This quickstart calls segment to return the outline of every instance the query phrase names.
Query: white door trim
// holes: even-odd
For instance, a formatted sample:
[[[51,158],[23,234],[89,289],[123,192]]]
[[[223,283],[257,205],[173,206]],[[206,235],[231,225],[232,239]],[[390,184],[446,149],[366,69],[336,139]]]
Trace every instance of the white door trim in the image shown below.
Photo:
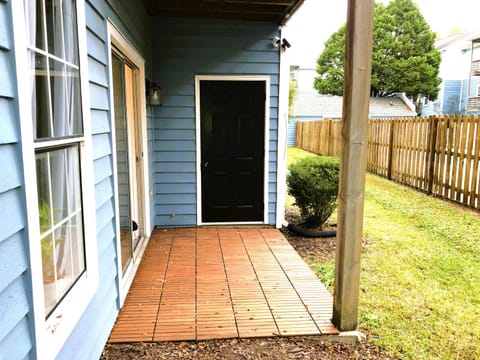
[[[197,211],[197,225],[230,225],[253,224],[268,224],[268,199],[269,167],[270,113],[270,76],[260,75],[195,75],[195,113],[196,121],[195,125],[196,131],[196,155]],[[223,222],[219,223],[213,222],[202,222],[202,195],[201,162],[201,142],[200,101],[200,82],[209,80],[218,81],[257,81],[265,83],[265,93],[266,97],[265,102],[264,153],[264,215],[263,221],[255,222]]]
[[[112,43],[131,62],[138,68],[138,76],[134,77],[137,92],[135,100],[137,107],[137,118],[139,122],[137,125],[137,129],[140,133],[137,138],[141,141],[141,147],[143,155],[143,175],[142,173],[143,200],[139,202],[139,206],[143,206],[139,213],[143,214],[143,218],[139,220],[140,226],[144,231],[142,238],[138,244],[132,260],[125,271],[123,272],[120,255],[117,258],[118,280],[120,302],[120,306],[122,306],[137,270],[151,234],[150,211],[149,185],[148,181],[149,177],[147,138],[145,89],[145,60],[135,48],[123,35],[109,18],[108,23],[108,50],[109,64],[112,63],[111,55],[112,49]],[[111,116],[110,120],[112,141],[113,173],[115,197],[115,215],[116,222],[115,227],[117,242],[117,254],[121,254],[120,233],[119,204],[118,183],[116,159],[115,128],[115,120],[113,104],[113,79],[112,68],[110,64],[109,69]]]
[[[292,53],[279,50],[280,61],[279,84],[278,119],[277,152],[277,185],[276,222],[275,226],[280,229],[283,224],[285,216],[286,183],[287,143],[287,135],[289,111],[288,104],[290,77],[290,54]]]

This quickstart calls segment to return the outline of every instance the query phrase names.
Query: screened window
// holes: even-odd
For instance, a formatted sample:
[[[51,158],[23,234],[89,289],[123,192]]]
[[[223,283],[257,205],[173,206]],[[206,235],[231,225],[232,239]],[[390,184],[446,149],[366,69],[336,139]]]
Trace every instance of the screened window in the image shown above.
[[[37,240],[41,246],[41,251],[46,319],[86,270],[81,181],[81,159],[83,140],[83,123],[82,118],[76,11],[76,0],[24,0],[30,73],[30,84],[32,107],[33,134],[35,151],[37,192],[38,196],[38,213],[40,228]]]

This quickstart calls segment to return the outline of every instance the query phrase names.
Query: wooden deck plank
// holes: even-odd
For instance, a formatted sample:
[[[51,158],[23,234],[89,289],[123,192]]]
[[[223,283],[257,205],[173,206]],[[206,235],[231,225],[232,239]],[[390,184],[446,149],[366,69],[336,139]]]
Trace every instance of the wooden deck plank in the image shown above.
[[[231,338],[245,338],[275,336],[334,334],[339,333],[330,320],[332,313],[332,297],[279,231],[272,229],[200,228],[196,229],[161,229],[155,230],[109,339],[110,342],[180,341]]]

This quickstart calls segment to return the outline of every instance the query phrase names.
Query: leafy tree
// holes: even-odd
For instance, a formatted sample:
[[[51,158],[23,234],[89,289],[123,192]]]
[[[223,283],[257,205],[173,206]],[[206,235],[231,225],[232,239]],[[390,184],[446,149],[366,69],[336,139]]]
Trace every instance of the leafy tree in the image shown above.
[[[417,5],[410,0],[392,0],[386,8],[383,4],[375,4],[373,40],[371,90],[373,95],[386,95],[396,92],[404,92],[410,97],[416,99],[420,94],[434,100],[437,97],[441,80],[438,76],[441,57],[441,53],[434,48],[435,35],[421,13]],[[345,25],[344,25],[326,41],[324,50],[317,60],[317,71],[320,75],[315,79],[314,86],[321,94],[343,95],[343,72],[345,37]]]
[[[343,95],[344,75],[344,62],[346,33],[346,25],[342,25],[338,31],[331,35],[329,39],[325,43],[325,49],[321,54],[317,61],[317,71],[320,76],[315,78],[314,86],[320,94]]]

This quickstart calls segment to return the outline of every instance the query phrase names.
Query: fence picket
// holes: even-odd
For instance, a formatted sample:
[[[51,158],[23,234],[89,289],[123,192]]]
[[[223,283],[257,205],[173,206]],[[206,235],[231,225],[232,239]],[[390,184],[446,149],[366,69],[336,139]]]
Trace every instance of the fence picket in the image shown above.
[[[472,181],[472,159],[473,151],[474,129],[475,124],[474,121],[474,116],[469,116],[467,123],[467,128],[468,132],[466,141],[467,141],[465,149],[466,149],[465,160],[465,184],[463,194],[464,199],[463,203],[470,203],[470,198],[471,189],[474,184]]]
[[[464,181],[465,181],[465,155],[466,157],[465,151],[468,117],[467,115],[462,116],[462,121],[459,121],[460,133],[460,140],[459,138],[460,143],[458,149],[458,163],[457,186],[457,190],[455,200],[461,202],[466,185]]]
[[[430,131],[427,144],[427,150],[426,154],[428,157],[428,161],[426,161],[425,174],[427,174],[426,180],[427,184],[426,189],[428,194],[432,194],[435,190],[434,189],[434,179],[437,175],[437,168],[435,162],[437,153],[437,144],[438,122],[438,118],[434,117],[431,117],[429,123],[425,120],[425,130],[428,125]],[[425,133],[428,134],[428,132]]]
[[[470,199],[469,206],[479,209],[480,207],[480,164],[479,166],[480,158],[480,121],[478,115],[475,119],[475,128],[473,133],[475,138],[475,142],[474,146],[472,150],[473,158],[472,185],[470,195]]]

